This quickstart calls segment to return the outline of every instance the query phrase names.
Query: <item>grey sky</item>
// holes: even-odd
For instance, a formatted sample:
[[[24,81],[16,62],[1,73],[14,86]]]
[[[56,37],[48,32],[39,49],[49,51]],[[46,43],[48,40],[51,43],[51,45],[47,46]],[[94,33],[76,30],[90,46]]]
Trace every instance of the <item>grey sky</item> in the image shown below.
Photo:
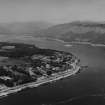
[[[5,22],[22,21],[45,21],[58,23],[69,22],[69,21],[82,20],[100,21],[105,21],[105,0],[0,0],[0,22]]]

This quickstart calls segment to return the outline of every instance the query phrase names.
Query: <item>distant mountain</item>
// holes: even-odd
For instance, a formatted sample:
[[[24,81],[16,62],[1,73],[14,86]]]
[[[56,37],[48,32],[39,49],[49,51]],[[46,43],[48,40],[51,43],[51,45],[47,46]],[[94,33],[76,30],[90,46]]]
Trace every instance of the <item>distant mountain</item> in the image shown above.
[[[45,29],[51,26],[52,26],[52,24],[45,22],[14,22],[12,23],[0,23],[0,34],[32,34],[36,32],[37,31],[41,31],[39,30]]]
[[[71,23],[61,24],[54,26],[51,27],[46,30],[41,31],[38,33],[37,34],[38,37],[43,37],[54,38],[62,40],[67,42],[76,41],[83,42],[87,42],[98,43],[105,44],[105,25],[104,23],[88,22],[73,22]]]

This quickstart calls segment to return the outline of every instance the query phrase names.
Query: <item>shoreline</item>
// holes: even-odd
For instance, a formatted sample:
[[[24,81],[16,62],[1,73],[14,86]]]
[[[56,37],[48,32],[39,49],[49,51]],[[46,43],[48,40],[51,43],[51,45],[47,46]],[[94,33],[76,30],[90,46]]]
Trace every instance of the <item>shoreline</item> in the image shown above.
[[[5,89],[6,90],[2,90],[0,93],[0,98],[2,98],[8,96],[10,94],[18,92],[24,90],[22,89],[31,88],[37,87],[46,83],[50,83],[64,78],[74,75],[78,72],[79,72],[80,68],[81,67],[76,65],[75,68],[75,70],[65,70],[67,71],[57,73],[50,77],[47,77],[41,80],[35,82],[29,83],[14,87]]]
[[[60,42],[64,44],[86,44],[90,45],[94,47],[105,47],[105,44],[96,44],[88,42],[77,42],[79,41],[66,42],[62,40],[58,39],[48,38],[44,38],[42,39],[54,40]]]
[[[59,42],[65,44],[67,44],[67,47],[73,46],[68,44],[83,44],[90,45],[94,47],[105,47],[105,44],[100,44],[102,43],[96,44],[90,42],[86,42],[72,41],[68,42],[67,40],[67,42],[59,39],[54,38],[40,37],[35,37],[40,40],[41,39],[47,40],[51,40]],[[8,41],[10,40],[6,41],[8,40],[4,41],[0,41],[2,42],[6,42],[15,43],[12,41]],[[31,36],[26,36],[29,37]],[[23,35],[23,37],[24,37],[24,36]]]

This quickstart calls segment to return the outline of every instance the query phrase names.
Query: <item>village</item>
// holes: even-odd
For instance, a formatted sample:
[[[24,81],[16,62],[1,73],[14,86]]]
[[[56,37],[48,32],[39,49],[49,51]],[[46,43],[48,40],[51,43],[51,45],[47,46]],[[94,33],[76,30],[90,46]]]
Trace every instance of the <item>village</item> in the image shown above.
[[[55,51],[53,55],[49,56],[48,56],[41,54],[33,54],[33,55],[28,57],[29,61],[28,63],[17,65],[5,65],[0,66],[0,89],[8,87],[14,87],[19,85],[24,84],[31,82],[34,82],[41,79],[46,77],[47,78],[51,77],[53,74],[65,71],[69,69],[74,70],[71,68],[75,68],[72,66],[76,66],[73,64],[78,64],[79,60],[75,59],[77,58],[75,57],[71,54],[63,52],[59,52]]]

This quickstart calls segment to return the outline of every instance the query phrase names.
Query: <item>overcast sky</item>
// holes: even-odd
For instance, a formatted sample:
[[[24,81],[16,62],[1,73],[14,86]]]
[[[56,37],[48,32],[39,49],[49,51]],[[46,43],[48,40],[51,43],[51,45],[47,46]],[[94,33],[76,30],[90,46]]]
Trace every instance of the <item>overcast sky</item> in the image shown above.
[[[105,0],[0,0],[0,22],[5,22],[22,21],[45,21],[59,23],[69,22],[77,20],[82,20],[99,21],[105,21]]]

